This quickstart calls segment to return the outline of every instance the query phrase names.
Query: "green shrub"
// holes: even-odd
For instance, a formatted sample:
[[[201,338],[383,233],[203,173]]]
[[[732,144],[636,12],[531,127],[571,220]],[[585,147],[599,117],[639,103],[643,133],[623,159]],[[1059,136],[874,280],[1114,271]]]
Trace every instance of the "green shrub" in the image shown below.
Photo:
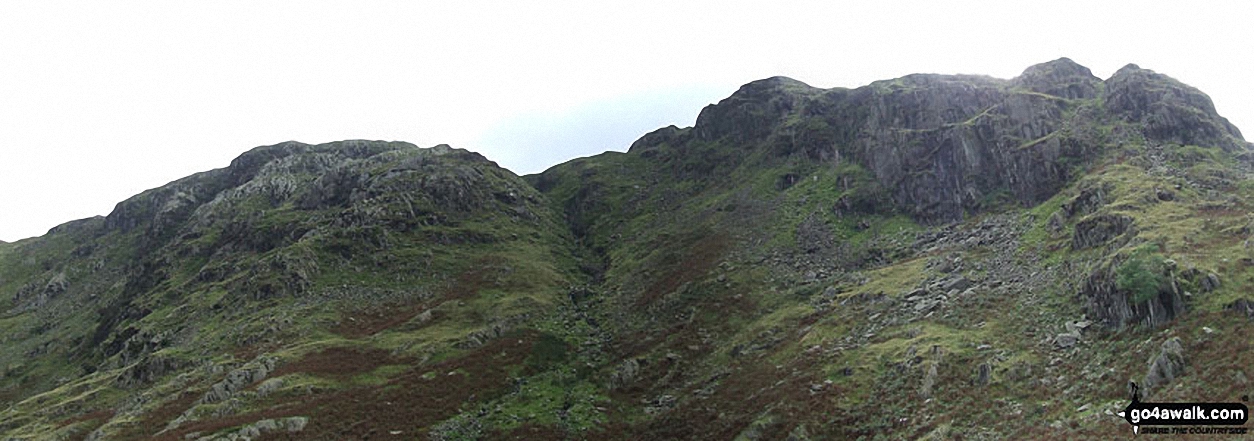
[[[1149,244],[1136,248],[1127,260],[1120,264],[1116,271],[1116,287],[1131,294],[1133,302],[1137,304],[1142,304],[1150,300],[1158,293],[1159,289],[1165,281],[1164,270],[1164,256],[1156,252],[1154,246]]]

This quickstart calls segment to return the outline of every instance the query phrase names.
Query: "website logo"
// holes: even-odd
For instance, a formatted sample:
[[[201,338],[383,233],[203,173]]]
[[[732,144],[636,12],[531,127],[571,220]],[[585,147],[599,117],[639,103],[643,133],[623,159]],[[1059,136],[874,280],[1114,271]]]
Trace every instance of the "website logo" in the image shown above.
[[[1244,426],[1248,420],[1249,409],[1244,403],[1160,403],[1140,402],[1139,386],[1131,382],[1132,393],[1131,402],[1119,415],[1132,425],[1134,433],[1140,433],[1140,426]],[[1201,434],[1246,434],[1249,429],[1242,427],[1221,427],[1186,428],[1178,427],[1173,429],[1159,428],[1148,428],[1146,433]]]

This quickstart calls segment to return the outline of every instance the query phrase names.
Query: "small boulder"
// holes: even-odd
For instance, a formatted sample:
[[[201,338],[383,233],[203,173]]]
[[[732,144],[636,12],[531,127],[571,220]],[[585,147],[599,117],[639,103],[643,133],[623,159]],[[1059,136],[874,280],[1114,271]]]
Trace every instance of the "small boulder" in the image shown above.
[[[1071,322],[1069,321],[1065,323],[1065,327],[1070,335],[1071,334],[1079,335],[1093,323],[1084,319],[1079,321]]]
[[[991,375],[991,366],[986,362],[980,364],[977,369],[977,374],[974,383],[977,386],[985,386],[989,384]]]
[[[280,420],[286,431],[291,432],[299,432],[303,430],[308,423],[309,418],[301,416],[294,417],[288,417]]]
[[[1065,349],[1073,347],[1079,342],[1079,335],[1071,333],[1064,333],[1062,334],[1058,334],[1054,339],[1054,346],[1058,349]]]
[[[1213,291],[1221,286],[1221,283],[1218,275],[1214,273],[1210,273],[1201,281],[1201,285],[1203,292],[1209,292]]]
[[[1183,346],[1179,337],[1175,337],[1163,343],[1159,354],[1151,358],[1148,363],[1148,371],[1142,383],[1147,395],[1151,389],[1167,384],[1183,374],[1186,363]]]

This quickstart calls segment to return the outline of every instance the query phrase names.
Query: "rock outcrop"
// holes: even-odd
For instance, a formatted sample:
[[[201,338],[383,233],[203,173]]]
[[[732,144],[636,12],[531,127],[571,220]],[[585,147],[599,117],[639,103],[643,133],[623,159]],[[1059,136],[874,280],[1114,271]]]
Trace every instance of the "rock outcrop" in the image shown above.
[[[1133,219],[1128,215],[1098,214],[1079,221],[1076,225],[1072,243],[1072,249],[1080,250],[1099,246],[1125,233],[1133,224]]]
[[[1078,296],[1085,300],[1088,316],[1094,318],[1105,327],[1111,329],[1121,329],[1126,326],[1138,324],[1154,327],[1163,325],[1186,311],[1185,298],[1180,290],[1174,274],[1167,274],[1167,282],[1160,286],[1157,293],[1141,303],[1135,302],[1130,294],[1117,288],[1115,269],[1119,263],[1112,261],[1106,261],[1090,274],[1082,286]]]

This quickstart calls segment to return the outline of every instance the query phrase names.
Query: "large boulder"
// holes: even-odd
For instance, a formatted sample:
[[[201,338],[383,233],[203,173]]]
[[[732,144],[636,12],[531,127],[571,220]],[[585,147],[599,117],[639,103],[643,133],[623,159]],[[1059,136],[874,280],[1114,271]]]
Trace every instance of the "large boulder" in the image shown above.
[[[1142,388],[1147,396],[1156,388],[1163,386],[1184,374],[1186,363],[1182,342],[1179,337],[1174,337],[1163,343],[1158,354],[1150,358],[1148,362],[1148,370],[1142,382]]]

